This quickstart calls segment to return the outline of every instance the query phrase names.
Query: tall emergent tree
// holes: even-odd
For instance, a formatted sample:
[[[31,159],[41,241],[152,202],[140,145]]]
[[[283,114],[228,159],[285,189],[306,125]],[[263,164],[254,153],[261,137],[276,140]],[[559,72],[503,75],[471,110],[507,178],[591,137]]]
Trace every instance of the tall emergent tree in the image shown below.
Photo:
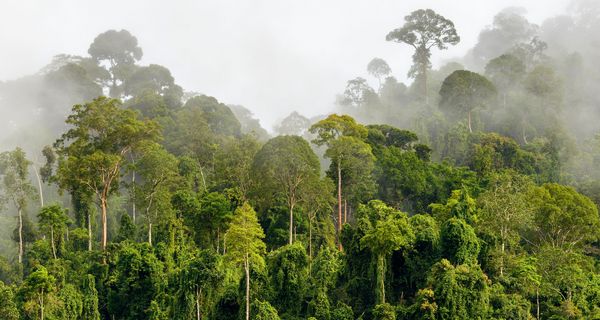
[[[94,61],[99,64],[104,63],[108,63],[108,71],[110,78],[106,84],[110,85],[110,96],[115,97],[120,96],[120,86],[123,82],[133,71],[135,67],[135,62],[140,60],[143,54],[142,50],[138,45],[136,37],[132,35],[126,30],[110,30],[98,35],[90,46],[88,52]]]
[[[369,181],[373,165],[373,157],[370,146],[362,140],[367,137],[368,131],[365,127],[359,124],[351,117],[347,115],[341,115],[333,114],[311,126],[310,133],[318,135],[312,142],[318,146],[327,145],[326,157],[332,159],[332,165],[335,169],[337,178],[338,214],[338,235],[341,231],[343,222],[342,217],[342,172],[345,166],[348,172],[359,172],[355,180],[360,181]],[[341,242],[339,242],[339,247],[341,251]]]
[[[285,197],[289,211],[289,244],[293,243],[294,212],[294,208],[302,198],[308,186],[319,180],[319,173],[320,165],[317,157],[306,140],[298,136],[279,136],[268,141],[256,155],[254,159],[253,170],[257,181],[260,181],[259,188],[262,194],[275,194],[280,193]]]
[[[35,189],[31,184],[28,177],[30,162],[26,157],[25,152],[19,148],[14,149],[16,150],[4,152],[0,155],[0,178],[2,178],[3,197],[10,201],[16,209],[18,213],[18,235],[19,239],[18,260],[21,264],[24,250],[23,229],[23,219],[24,211],[26,207],[28,199],[34,196]]]
[[[56,180],[60,188],[64,190],[83,190],[95,195],[101,210],[102,237],[101,244],[102,250],[106,249],[107,241],[107,221],[108,197],[117,191],[124,163],[127,159],[127,154],[146,142],[158,139],[159,134],[157,124],[151,121],[144,121],[138,120],[135,111],[120,109],[118,100],[104,97],[99,97],[90,102],[83,105],[74,105],[72,114],[67,118],[66,123],[72,127],[58,139],[54,145],[59,156]]]
[[[446,49],[448,45],[455,45],[460,42],[460,38],[457,34],[453,22],[438,14],[430,9],[419,9],[405,17],[405,24],[400,28],[395,29],[388,33],[385,40],[408,44],[416,50],[413,56],[413,65],[409,71],[408,76],[417,80],[420,86],[421,98],[427,102],[427,72],[431,65],[430,60],[432,47],[436,47],[441,50]]]
[[[250,320],[250,265],[255,264],[264,265],[264,255],[266,248],[265,244],[262,240],[265,236],[264,232],[258,221],[255,210],[247,203],[245,203],[235,211],[234,217],[225,236],[228,244],[227,254],[229,259],[236,265],[243,265],[245,274],[245,284],[246,320]]]

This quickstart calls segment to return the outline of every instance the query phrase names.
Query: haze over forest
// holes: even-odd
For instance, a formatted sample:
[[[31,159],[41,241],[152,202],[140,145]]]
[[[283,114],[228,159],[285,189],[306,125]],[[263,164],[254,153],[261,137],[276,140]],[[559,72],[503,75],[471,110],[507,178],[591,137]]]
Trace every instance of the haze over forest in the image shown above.
[[[405,83],[412,53],[410,48],[384,41],[386,30],[395,28],[406,12],[429,6],[454,21],[461,35],[461,43],[445,52],[431,57],[435,67],[446,61],[461,57],[476,44],[480,31],[492,23],[493,16],[506,7],[524,6],[524,14],[532,23],[541,24],[546,19],[571,10],[569,0],[530,1],[494,0],[484,2],[468,0],[459,6],[447,1],[379,1],[375,4],[370,2],[320,1],[256,1],[240,3],[236,1],[178,1],[177,5],[167,6],[163,1],[107,1],[100,7],[69,0],[38,3],[33,1],[7,0],[0,15],[0,39],[4,47],[0,54],[0,81],[12,80],[39,71],[56,54],[86,55],[89,44],[96,35],[109,29],[126,29],[136,36],[144,52],[141,64],[153,63],[167,66],[183,88],[217,97],[225,103],[243,105],[254,112],[267,130],[272,131],[274,125],[295,109],[311,118],[335,107],[335,94],[343,90],[345,81],[358,75],[365,75],[365,65],[374,57],[381,57],[389,63],[396,78]],[[456,19],[469,16],[464,20]]]
[[[42,3],[10,0],[0,4],[0,198],[0,319],[212,319],[329,320],[464,319],[600,319],[600,2],[592,0],[516,1],[292,1],[184,1],[166,5],[157,1],[103,1],[97,6],[71,0]]]

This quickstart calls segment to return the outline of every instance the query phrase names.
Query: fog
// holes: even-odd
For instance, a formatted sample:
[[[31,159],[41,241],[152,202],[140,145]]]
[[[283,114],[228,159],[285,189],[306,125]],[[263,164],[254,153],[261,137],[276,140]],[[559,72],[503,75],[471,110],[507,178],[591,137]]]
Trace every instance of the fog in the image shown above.
[[[179,1],[172,3],[161,1],[103,1],[102,6],[84,1],[58,1],[3,0],[0,6],[0,81],[7,81],[35,73],[50,62],[53,56],[61,53],[85,56],[95,36],[109,29],[126,29],[136,36],[144,54],[141,64],[157,63],[169,68],[178,84],[188,91],[195,91],[214,96],[225,103],[243,105],[260,118],[262,126],[271,132],[278,121],[295,109],[308,117],[334,110],[336,94],[343,92],[346,81],[360,75],[366,77],[366,65],[375,56],[387,61],[395,77],[404,83],[411,63],[412,47],[384,41],[389,31],[402,25],[404,16],[418,8],[431,8],[454,22],[461,39],[459,44],[443,52],[434,51],[432,59],[434,69],[449,60],[461,58],[476,45],[480,31],[492,23],[493,17],[505,7],[518,6],[524,8],[523,14],[530,22],[540,25],[547,19],[565,12],[569,6],[568,0],[527,1],[503,0],[472,0],[456,2],[446,1],[211,1]],[[19,106],[0,104],[2,108],[19,109]],[[7,116],[7,110],[2,110],[3,120],[14,117]]]

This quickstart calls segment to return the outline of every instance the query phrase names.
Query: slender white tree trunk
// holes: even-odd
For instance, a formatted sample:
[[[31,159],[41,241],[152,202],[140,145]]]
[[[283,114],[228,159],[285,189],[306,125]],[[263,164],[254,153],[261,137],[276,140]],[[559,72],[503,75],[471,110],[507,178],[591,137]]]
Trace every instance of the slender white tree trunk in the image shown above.
[[[23,258],[23,251],[24,253],[23,244],[23,225],[22,210],[19,206],[18,211],[18,216],[19,224],[18,228],[19,232],[19,248],[18,261],[21,265]]]
[[[149,243],[151,247],[152,245],[152,223],[150,222],[148,226],[148,243]]]
[[[289,218],[289,244],[291,245],[293,242],[293,211],[294,205],[293,201],[290,201]]]
[[[468,128],[470,133],[474,132],[472,131],[471,120],[471,111],[469,111],[468,114]]]
[[[88,211],[87,219],[88,229],[88,251],[92,251],[92,232],[91,219],[91,215]]]
[[[343,250],[341,241],[342,219],[342,187],[341,166],[341,162],[338,158],[337,164],[338,184],[338,247],[341,252]]]
[[[33,167],[34,171],[38,184],[40,204],[40,208],[44,206],[44,199],[42,186],[42,182],[38,171],[36,167],[35,166]]]
[[[250,282],[249,261],[249,257],[247,252],[245,258],[245,263],[246,285],[246,320],[250,320]]]
[[[200,289],[197,288],[196,291],[196,320],[200,320],[201,319],[200,310]]]
[[[44,320],[44,290],[42,287],[41,291],[40,300],[40,319],[43,320]]]
[[[51,245],[54,259],[57,259],[56,250],[56,248],[54,240],[54,231],[52,225],[51,228]]]
[[[136,205],[135,190],[136,184],[135,186],[136,178],[136,174],[135,170],[133,170],[132,175],[132,180],[131,178],[132,184],[132,189],[133,187],[132,196],[132,217],[133,223],[135,226],[136,220]]]
[[[101,198],[101,211],[102,215],[101,220],[102,218],[102,233],[101,246],[103,251],[105,251],[107,246],[107,200],[106,196],[103,195]]]

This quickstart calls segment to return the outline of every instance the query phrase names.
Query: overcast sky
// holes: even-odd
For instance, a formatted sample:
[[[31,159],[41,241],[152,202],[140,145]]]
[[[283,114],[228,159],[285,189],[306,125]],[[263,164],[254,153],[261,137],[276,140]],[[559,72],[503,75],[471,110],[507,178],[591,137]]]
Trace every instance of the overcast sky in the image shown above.
[[[434,65],[453,57],[461,56],[476,43],[480,30],[491,23],[494,15],[503,8],[511,6],[525,7],[529,21],[540,23],[547,18],[564,12],[570,0],[372,0],[368,1],[332,0],[210,1],[194,0],[177,1],[121,0],[110,1],[54,0],[0,0],[0,82],[36,72],[50,61],[52,56],[62,53],[84,55],[96,35],[109,29],[126,29],[136,36],[144,52],[143,64],[156,63],[168,67],[179,84],[189,91],[196,91],[214,96],[224,103],[244,105],[255,113],[269,131],[275,122],[295,109],[308,116],[324,113],[333,108],[336,94],[342,92],[346,81],[357,76],[366,76],[366,64],[374,57],[381,57],[389,63],[396,77],[403,80],[410,65],[412,52],[408,46],[385,41],[385,35],[391,30],[402,25],[404,16],[418,8],[430,8],[454,22],[463,41],[448,51],[432,53]]]

